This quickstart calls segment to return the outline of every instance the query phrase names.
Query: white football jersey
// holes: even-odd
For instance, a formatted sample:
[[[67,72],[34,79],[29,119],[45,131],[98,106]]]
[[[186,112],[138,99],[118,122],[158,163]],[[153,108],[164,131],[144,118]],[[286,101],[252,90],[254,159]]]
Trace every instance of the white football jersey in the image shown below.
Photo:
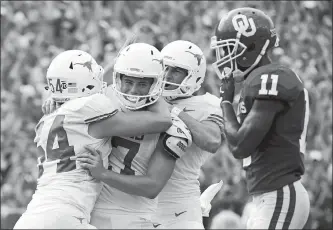
[[[108,166],[109,170],[119,173],[131,175],[145,175],[148,168],[149,161],[156,147],[160,134],[150,134],[137,137],[112,137],[112,150],[109,156]],[[135,213],[142,214],[142,216],[149,216],[152,212],[156,210],[157,204],[156,199],[149,199],[141,196],[137,196],[125,193],[104,183],[101,193],[96,202],[94,209],[100,210],[102,209],[108,212],[115,213]],[[110,87],[108,87],[106,93],[108,97],[112,98],[116,97],[114,90]],[[119,103],[118,105],[124,112],[129,111]]]
[[[135,137],[112,137],[112,151],[109,157],[109,170],[119,173],[129,175],[145,175],[147,171],[149,161],[156,147],[160,134],[151,134]],[[156,199],[149,199],[141,196],[137,196],[125,193],[117,189],[104,184],[100,195],[95,205],[95,209],[103,209],[113,213],[136,213],[145,215],[146,214],[149,216],[152,212],[156,210],[157,203]]]
[[[200,188],[198,179],[199,177],[201,167],[204,163],[212,154],[202,150],[193,142],[190,147],[188,147],[185,154],[181,158],[177,160],[173,174],[158,197],[159,205],[165,203],[166,205],[174,202],[178,199],[183,199],[188,200],[193,197],[200,198]],[[172,101],[173,104],[183,111],[197,120],[200,121],[206,120],[209,116],[213,115],[222,116],[222,111],[220,107],[220,99],[213,95],[208,93],[206,94]]]
[[[79,162],[70,158],[85,151],[84,146],[88,145],[100,151],[104,160],[105,167],[107,167],[107,158],[111,151],[111,143],[110,138],[96,139],[88,134],[88,123],[109,117],[115,114],[117,110],[112,101],[103,94],[96,94],[91,96],[71,100],[67,102],[54,112],[42,118],[36,126],[36,136],[34,141],[37,143],[37,147],[43,149],[44,155],[38,159],[39,163],[38,165],[40,173],[37,188],[32,200],[28,206],[27,211],[31,213],[36,213],[45,211],[54,207],[61,207],[62,203],[70,204],[79,210],[77,215],[84,214],[88,221],[95,202],[101,190],[102,184],[91,177],[88,171],[80,168]]]

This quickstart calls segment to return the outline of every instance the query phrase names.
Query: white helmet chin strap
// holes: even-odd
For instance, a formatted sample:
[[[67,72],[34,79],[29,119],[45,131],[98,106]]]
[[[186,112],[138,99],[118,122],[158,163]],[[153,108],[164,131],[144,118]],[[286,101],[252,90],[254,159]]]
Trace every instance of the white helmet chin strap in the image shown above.
[[[164,84],[164,89],[162,93],[162,96],[169,101],[174,100],[178,98],[188,97],[192,95],[193,94],[191,85],[187,84],[189,83],[183,83],[187,81],[191,75],[191,73],[189,73],[182,81],[180,84],[175,83],[167,81],[164,81],[165,85]],[[165,87],[166,84],[170,85],[177,86],[177,88],[168,90]]]
[[[176,96],[164,96],[164,100],[165,99],[169,102],[174,100],[180,97]]]

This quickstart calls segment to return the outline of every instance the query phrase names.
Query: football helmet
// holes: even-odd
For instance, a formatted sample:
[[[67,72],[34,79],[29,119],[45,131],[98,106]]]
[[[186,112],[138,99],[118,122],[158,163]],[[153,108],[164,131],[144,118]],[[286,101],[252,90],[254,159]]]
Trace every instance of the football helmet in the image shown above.
[[[51,91],[51,98],[57,102],[64,102],[76,98],[88,96],[97,93],[102,93],[107,84],[103,80],[104,69],[98,65],[93,57],[89,54],[80,50],[67,50],[57,55],[52,61],[48,68],[46,76],[47,80],[47,85],[46,89]]]
[[[121,103],[128,109],[132,110],[136,110],[152,104],[159,98],[162,92],[163,88],[163,62],[160,51],[153,46],[143,43],[134,43],[124,48],[119,54],[116,60],[114,67],[113,78],[113,82],[112,86],[116,93]],[[121,76],[122,74],[133,77],[142,78],[153,78],[154,80],[147,95],[132,95],[121,92]]]
[[[211,39],[211,49],[215,49],[216,55],[216,61],[212,65],[219,78],[229,77],[232,73],[236,82],[242,81],[247,74],[257,65],[266,51],[274,47],[278,46],[279,41],[272,21],[270,17],[260,10],[253,8],[238,8],[227,13],[220,21],[218,26],[216,27],[215,34]]]
[[[187,75],[180,84],[170,82],[165,79],[163,83],[173,85],[179,86],[175,89],[169,90],[165,88],[162,95],[168,100],[175,99],[181,97],[187,97],[192,95],[196,91],[200,88],[204,80],[206,71],[206,60],[204,55],[201,49],[196,45],[188,41],[181,40],[177,40],[168,44],[163,48],[161,52],[163,59],[164,66],[168,66],[177,67],[187,70]]]

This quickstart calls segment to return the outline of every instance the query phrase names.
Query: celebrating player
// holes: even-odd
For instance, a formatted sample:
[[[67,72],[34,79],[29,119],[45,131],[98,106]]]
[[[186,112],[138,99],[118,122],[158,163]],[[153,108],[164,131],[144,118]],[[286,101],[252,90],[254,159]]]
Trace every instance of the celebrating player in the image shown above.
[[[155,85],[154,94],[150,99],[152,105],[148,107],[146,111],[125,112],[118,111],[119,107],[117,98],[107,98],[103,93],[103,70],[88,53],[78,50],[70,50],[61,53],[52,60],[47,72],[47,79],[48,87],[51,91],[51,99],[60,105],[59,109],[43,117],[36,126],[36,136],[35,141],[39,149],[43,150],[43,156],[38,159],[39,176],[37,188],[25,212],[15,225],[15,229],[57,228],[78,229],[95,227],[89,224],[91,212],[103,185],[90,175],[88,170],[84,169],[80,163],[75,161],[76,157],[86,152],[84,145],[99,150],[105,166],[107,166],[107,157],[111,150],[111,142],[109,137],[118,134],[124,136],[158,133],[167,130],[171,124],[169,109],[164,100],[157,100],[162,92],[161,85],[162,77],[161,72],[163,68],[161,63],[154,60],[156,56],[149,53],[141,54],[143,61],[149,59],[150,68],[149,81]],[[139,84],[148,84],[142,80]]]
[[[191,147],[187,148],[186,152],[177,162],[173,174],[158,197],[158,207],[157,212],[153,220],[155,228],[204,229],[202,221],[202,213],[200,201],[200,185],[198,180],[201,167],[209,156],[217,151],[221,144],[221,133],[220,129],[222,112],[220,106],[220,100],[216,97],[208,93],[202,95],[194,96],[195,92],[200,89],[201,85],[204,80],[206,71],[206,60],[202,51],[199,47],[189,41],[177,40],[166,45],[162,50],[163,60],[165,67],[165,87],[162,95],[173,105],[172,112],[178,115],[184,122],[192,133],[193,143]]]
[[[200,168],[210,154],[203,151],[196,146],[186,148],[185,154],[181,149],[175,152],[177,156],[183,155],[176,163],[176,170],[169,180],[173,169],[174,161],[161,160],[155,161],[157,154],[169,149],[159,143],[149,162],[146,174],[142,169],[147,167],[140,167],[140,158],[136,158],[144,153],[137,153],[126,174],[121,163],[116,163],[118,158],[122,159],[124,154],[139,148],[139,145],[134,145],[125,138],[113,137],[115,147],[112,151],[110,162],[111,166],[116,168],[121,174],[102,172],[101,162],[96,151],[91,151],[92,155],[81,160],[87,163],[91,171],[95,172],[95,176],[112,187],[106,186],[96,204],[92,217],[92,223],[99,228],[138,228],[143,226],[147,228],[152,227],[147,220],[148,225],[144,224],[143,218],[149,220],[156,209],[156,200],[150,200],[146,198],[155,198],[158,194],[159,205],[158,216],[154,218],[153,226],[163,228],[203,228],[202,221],[202,214],[200,202],[200,189],[198,179]],[[199,88],[205,77],[206,62],[202,52],[195,44],[185,41],[175,41],[162,50],[162,54],[170,59],[162,62],[167,63],[166,72],[167,84],[165,90],[168,99],[178,106],[172,109],[172,113],[183,117],[187,122],[189,129],[197,133],[192,135],[201,147],[215,153],[221,141],[219,124],[221,124],[219,99],[209,94],[202,96],[191,96]],[[181,109],[192,114],[196,119],[184,113]],[[129,149],[124,153],[120,147]],[[163,191],[159,194],[166,182],[167,184]],[[123,62],[120,57],[116,62]],[[116,63],[115,67],[116,73],[118,67]],[[188,90],[182,91],[183,87]],[[116,78],[113,82],[117,84]],[[185,127],[184,132],[188,132]],[[118,189],[125,193],[120,193]],[[117,212],[116,208],[121,209]],[[143,138],[135,138],[139,140]]]
[[[268,51],[279,44],[273,23],[269,16],[257,9],[249,8],[239,8],[231,11],[224,17],[220,21],[211,42],[211,48],[215,50],[217,59],[213,66],[217,74],[222,80],[220,91],[222,99],[221,105],[225,121],[224,129],[229,148],[234,157],[243,160],[243,165],[246,175],[248,190],[253,199],[256,209],[252,212],[248,222],[247,229],[303,229],[309,214],[310,204],[308,194],[299,180],[304,173],[304,165],[303,161],[305,152],[307,127],[309,118],[309,108],[308,93],[299,77],[290,69],[279,64],[272,64],[268,56]],[[238,107],[238,123],[232,104],[234,97],[234,83],[244,80]]]
[[[119,229],[134,228],[139,229],[152,227],[151,217],[156,208],[157,201],[155,198],[170,177],[176,161],[185,151],[186,147],[191,145],[191,135],[186,126],[179,118],[173,115],[173,124],[167,132],[161,135],[157,134],[128,137],[120,136],[113,137],[111,142],[113,148],[109,158],[109,166],[107,171],[102,166],[102,159],[95,150],[89,149],[91,154],[83,154],[76,159],[82,163],[84,168],[88,168],[94,177],[104,182],[103,188],[92,213],[91,224],[99,228],[114,228]],[[150,103],[155,91],[156,84],[150,80],[151,76],[151,68],[154,63],[161,64],[162,58],[159,51],[155,48],[149,45],[141,43],[136,43],[127,47],[121,51],[114,65],[113,84],[109,92],[110,97],[115,94],[124,107],[123,110],[145,110]],[[153,55],[153,58],[148,61],[144,59],[146,54]],[[161,73],[164,69],[160,69]]]

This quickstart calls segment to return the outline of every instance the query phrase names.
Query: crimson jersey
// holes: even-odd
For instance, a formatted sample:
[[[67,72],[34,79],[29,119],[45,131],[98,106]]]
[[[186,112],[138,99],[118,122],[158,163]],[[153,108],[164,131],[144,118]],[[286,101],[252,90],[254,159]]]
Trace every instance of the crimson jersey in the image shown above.
[[[243,160],[243,165],[246,175],[248,189],[250,194],[266,192],[275,190],[300,179],[304,172],[304,165],[303,161],[305,150],[305,141],[307,126],[309,115],[308,94],[302,82],[296,74],[290,68],[275,64],[270,64],[258,68],[251,72],[245,81],[241,94],[238,109],[238,119],[242,124],[253,105],[255,99],[270,100],[281,100],[285,105],[284,110],[276,115],[271,127],[266,135],[255,151],[248,157]]]

